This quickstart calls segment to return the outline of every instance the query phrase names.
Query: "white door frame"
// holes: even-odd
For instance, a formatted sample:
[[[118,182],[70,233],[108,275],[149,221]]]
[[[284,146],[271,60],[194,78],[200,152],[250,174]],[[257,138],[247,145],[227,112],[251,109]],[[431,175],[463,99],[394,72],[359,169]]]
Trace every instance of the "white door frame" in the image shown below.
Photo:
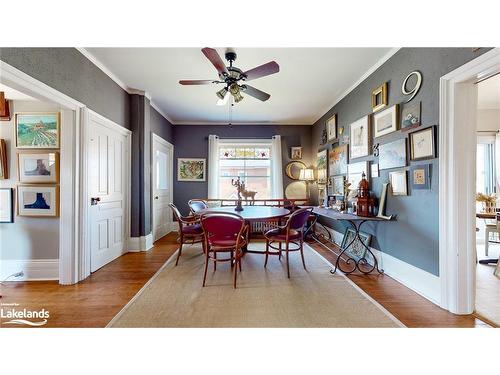
[[[61,151],[60,180],[60,224],[59,247],[59,284],[74,284],[80,280],[78,271],[79,267],[80,239],[79,227],[80,195],[81,154],[80,150],[81,134],[81,110],[85,105],[35,79],[5,62],[0,61],[0,82],[10,87],[40,100],[54,103],[61,106],[62,110],[61,119],[63,125],[68,124],[61,133],[60,146]]]
[[[125,199],[124,219],[126,223],[125,231],[124,246],[123,252],[129,251],[131,218],[131,209],[130,205],[131,199],[131,131],[99,114],[87,108],[82,110],[83,113],[81,145],[82,165],[82,199],[81,210],[82,214],[81,227],[81,250],[79,260],[79,280],[83,280],[91,274],[91,258],[90,235],[90,214],[89,209],[90,195],[88,183],[88,150],[89,146],[87,140],[90,116],[98,119],[100,125],[112,130],[126,137],[125,150],[126,156],[123,165],[126,176],[126,181],[125,185],[126,191],[124,195]]]
[[[440,78],[439,151],[439,261],[441,292],[440,306],[456,314],[471,314],[475,308],[475,284],[476,262],[475,232],[476,154],[476,131],[477,87],[474,83],[478,79],[500,70],[500,48],[495,48]]]
[[[153,188],[154,190],[153,181],[154,165],[155,161],[153,148],[154,140],[166,146],[169,152],[169,156],[170,162],[168,179],[169,177],[169,201],[173,203],[173,181],[174,175],[173,173],[174,145],[167,141],[163,138],[152,132],[151,133],[151,148],[150,161],[151,179],[150,183],[151,189],[151,215],[152,235],[154,240],[154,217],[153,219],[154,212],[153,207],[154,203],[154,199]],[[169,232],[173,231],[173,222],[171,222],[169,226]]]

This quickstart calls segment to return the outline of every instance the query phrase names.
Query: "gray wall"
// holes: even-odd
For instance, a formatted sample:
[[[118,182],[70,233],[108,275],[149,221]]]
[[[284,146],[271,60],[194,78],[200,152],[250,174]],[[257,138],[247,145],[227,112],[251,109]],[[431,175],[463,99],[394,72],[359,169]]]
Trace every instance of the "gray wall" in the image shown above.
[[[345,134],[349,134],[349,124],[372,112],[370,100],[371,91],[385,82],[389,82],[389,106],[404,101],[405,97],[401,92],[401,85],[407,74],[414,70],[419,70],[423,76],[423,82],[420,91],[412,101],[422,101],[422,125],[438,125],[439,111],[439,78],[449,72],[487,51],[483,49],[473,53],[472,48],[403,48],[372,74],[314,124],[312,134],[312,153],[324,148],[330,149],[333,145],[320,146],[322,130],[325,126],[325,120],[337,112],[339,126],[344,126]],[[389,223],[371,224],[365,226],[363,230],[374,235],[372,246],[395,257],[435,275],[439,274],[438,227],[438,160],[434,159],[420,163],[431,163],[431,190],[409,191],[409,196],[400,197],[388,195],[387,214],[397,214],[397,220]],[[388,181],[389,170],[381,170],[379,178],[371,178],[371,189],[379,196],[382,183]],[[399,131],[380,139],[380,144],[408,136]],[[343,226],[336,222],[326,222],[336,230],[343,232]],[[377,162],[377,158],[369,157],[364,159]],[[412,161],[411,166],[418,163]]]
[[[152,133],[154,133],[162,138],[172,144],[174,143],[173,126],[170,122],[166,119],[157,111],[152,107],[150,109],[150,129]]]
[[[89,108],[109,119],[129,129],[129,95],[111,79],[75,48],[0,48],[0,59],[38,80],[84,104]]]
[[[234,138],[241,137],[265,137],[270,138],[274,135],[282,135],[282,145],[283,167],[290,161],[290,147],[299,146],[304,147],[303,152],[303,162],[309,166],[312,162],[310,150],[311,140],[311,126],[287,125],[236,125],[230,128],[228,125],[213,126],[209,125],[178,125],[174,127],[174,139],[175,143],[174,156],[174,202],[185,215],[188,211],[187,203],[190,198],[206,198],[208,193],[208,182],[179,182],[176,175],[178,158],[208,158],[208,135],[213,134],[220,136],[221,138],[228,137]],[[291,182],[289,178],[284,175],[283,183],[285,187]]]

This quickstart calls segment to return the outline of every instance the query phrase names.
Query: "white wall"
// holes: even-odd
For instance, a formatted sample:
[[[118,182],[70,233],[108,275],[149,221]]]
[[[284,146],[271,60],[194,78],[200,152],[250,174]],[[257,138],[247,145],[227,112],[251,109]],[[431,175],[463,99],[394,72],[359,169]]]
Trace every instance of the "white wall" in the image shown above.
[[[19,267],[26,267],[26,263],[31,267],[35,264],[44,266],[49,263],[53,265],[59,257],[59,218],[39,218],[21,217],[14,214],[14,223],[0,223],[0,260],[2,264],[0,270],[0,278],[8,276],[10,271],[17,272]],[[0,137],[6,141],[9,158],[9,179],[0,181],[0,187],[14,187],[14,197],[16,201],[16,193],[15,188],[18,182],[17,163],[17,150],[15,146],[15,112],[32,112],[61,111],[58,107],[51,104],[38,101],[13,101],[11,109],[13,114],[11,122],[0,122]]]
[[[496,131],[500,129],[500,109],[478,109],[477,114],[477,131]]]

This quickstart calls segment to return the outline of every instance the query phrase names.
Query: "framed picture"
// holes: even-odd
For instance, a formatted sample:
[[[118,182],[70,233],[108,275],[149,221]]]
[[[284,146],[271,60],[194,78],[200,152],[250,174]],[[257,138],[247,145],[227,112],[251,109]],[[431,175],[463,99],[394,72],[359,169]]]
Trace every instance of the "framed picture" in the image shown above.
[[[423,165],[415,165],[410,168],[410,184],[412,189],[423,190],[428,190],[431,188],[430,179],[430,164],[425,164]]]
[[[60,115],[59,113],[18,113],[16,116],[16,148],[31,148],[54,149],[59,149]]]
[[[331,141],[337,138],[337,114],[334,114],[333,116],[329,118],[326,122],[327,136],[328,141]]]
[[[379,177],[379,164],[376,163],[372,163],[370,166],[371,172],[371,176],[372,178],[376,178]]]
[[[206,180],[206,159],[202,158],[178,158],[178,181],[189,181],[202,182]]]
[[[435,158],[435,154],[434,131],[434,126],[421,130],[410,133],[410,138],[411,160],[423,160],[428,159]]]
[[[6,143],[4,139],[0,139],[0,179],[7,179],[9,178],[8,167],[8,157]]]
[[[350,125],[350,159],[353,159],[370,155],[371,150],[370,141],[371,141],[370,134],[370,116],[365,116]]]
[[[19,185],[17,188],[17,207],[19,216],[44,217],[57,217],[59,214],[59,187],[56,185]]]
[[[351,228],[346,228],[342,241],[341,246],[342,249],[351,244],[346,251],[350,257],[356,260],[359,260],[365,257],[367,250],[364,246],[370,246],[371,239],[371,235],[363,232],[359,232],[359,237],[362,239],[356,238],[356,232]]]
[[[348,154],[348,145],[344,144],[333,148],[329,151],[328,159],[329,165],[329,176],[334,176],[338,175],[347,174]]]
[[[13,208],[13,188],[0,188],[0,223],[11,223],[14,221]]]
[[[385,107],[388,103],[388,91],[387,86],[388,88],[387,82],[386,82],[374,90],[372,91],[371,98],[372,111],[375,112]]]
[[[345,176],[334,176],[329,178],[331,178],[331,195],[339,196],[343,196],[344,192],[344,186]]]
[[[300,178],[300,171],[307,168],[307,165],[300,161],[290,161],[285,168],[285,172],[286,176],[293,180],[299,180]]]
[[[404,196],[408,195],[407,184],[407,174],[406,170],[399,170],[401,171],[397,171],[391,172],[389,173],[389,177],[391,185],[392,195],[399,195]]]
[[[399,107],[396,103],[396,105],[390,107],[373,115],[374,127],[374,137],[376,138],[393,132],[398,129],[398,111]]]
[[[294,160],[298,160],[302,159],[302,147],[291,147],[291,159]]]
[[[379,145],[379,170],[403,167],[407,165],[406,142],[406,137],[389,143]]]
[[[326,183],[327,179],[327,150],[322,150],[317,153],[316,165],[317,171],[317,183],[322,184]]]
[[[409,130],[417,127],[421,125],[421,102],[416,102],[414,103],[408,103],[404,104],[401,114],[401,130]]]
[[[350,184],[349,190],[356,190],[362,178],[363,171],[365,174],[367,179],[369,179],[369,166],[367,160],[363,162],[354,163],[348,165],[348,175],[347,179]]]
[[[59,180],[59,152],[34,152],[32,153],[18,153],[18,176],[19,182],[26,183],[57,183]]]

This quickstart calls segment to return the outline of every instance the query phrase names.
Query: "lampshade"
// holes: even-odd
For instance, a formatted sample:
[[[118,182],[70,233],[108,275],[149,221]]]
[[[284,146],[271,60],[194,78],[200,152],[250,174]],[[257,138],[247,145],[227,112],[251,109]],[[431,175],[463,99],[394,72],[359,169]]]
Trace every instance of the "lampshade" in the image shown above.
[[[313,181],[315,180],[314,175],[314,170],[310,168],[303,168],[305,169],[301,169],[300,172],[299,179],[305,181]]]

